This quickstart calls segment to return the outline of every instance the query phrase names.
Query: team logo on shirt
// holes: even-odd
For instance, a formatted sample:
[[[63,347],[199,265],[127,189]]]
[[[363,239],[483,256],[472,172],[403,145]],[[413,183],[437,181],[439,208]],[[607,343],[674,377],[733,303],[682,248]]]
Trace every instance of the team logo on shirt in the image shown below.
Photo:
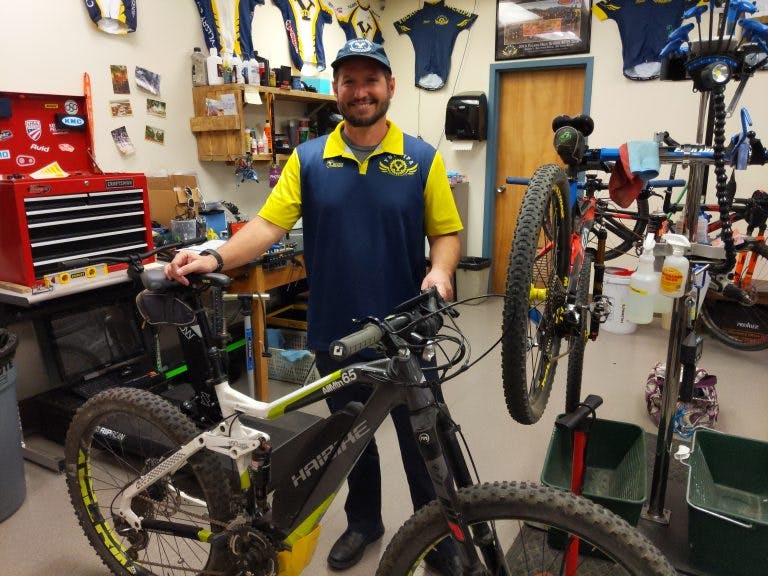
[[[440,25],[446,25],[450,22],[449,21],[447,17],[443,15],[441,15],[436,18],[435,19],[435,24]]]
[[[327,159],[325,163],[327,168],[342,168],[344,165],[344,163],[340,161],[332,159]]]
[[[379,167],[380,171],[386,174],[396,176],[411,176],[418,170],[418,163],[414,162],[408,155],[396,156],[389,154],[384,157],[379,163]]]

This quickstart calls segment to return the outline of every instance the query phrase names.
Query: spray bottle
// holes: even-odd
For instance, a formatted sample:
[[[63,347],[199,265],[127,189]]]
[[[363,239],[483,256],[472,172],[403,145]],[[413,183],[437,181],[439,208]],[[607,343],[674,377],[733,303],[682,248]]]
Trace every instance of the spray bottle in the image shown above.
[[[662,268],[660,288],[660,293],[668,297],[673,298],[679,297],[684,294],[689,270],[689,260],[683,256],[686,248],[690,248],[690,241],[684,235],[667,233],[662,237],[668,244],[672,246],[673,253],[665,258]]]
[[[626,319],[637,324],[648,324],[653,320],[654,306],[654,300],[659,288],[658,277],[654,271],[654,250],[655,242],[653,233],[649,233],[644,242],[637,269],[630,277],[629,289],[626,306]]]

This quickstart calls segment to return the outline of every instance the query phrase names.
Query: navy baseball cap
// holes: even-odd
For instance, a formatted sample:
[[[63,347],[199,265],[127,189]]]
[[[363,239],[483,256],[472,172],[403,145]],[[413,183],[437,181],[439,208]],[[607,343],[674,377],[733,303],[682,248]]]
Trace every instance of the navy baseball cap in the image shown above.
[[[361,39],[357,38],[346,42],[339,51],[331,65],[335,71],[339,64],[345,60],[356,57],[362,57],[369,58],[376,61],[385,67],[391,73],[391,65],[384,49],[381,45],[370,41],[366,39]]]

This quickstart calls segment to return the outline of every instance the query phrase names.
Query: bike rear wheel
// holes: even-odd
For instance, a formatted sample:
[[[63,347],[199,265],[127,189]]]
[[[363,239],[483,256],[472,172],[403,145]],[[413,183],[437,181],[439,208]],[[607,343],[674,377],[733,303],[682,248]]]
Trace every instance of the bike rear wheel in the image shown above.
[[[224,573],[226,566],[226,547],[215,548],[205,542],[147,530],[134,530],[116,514],[116,506],[124,489],[140,476],[158,464],[160,460],[194,437],[199,432],[193,423],[167,401],[145,390],[116,387],[101,393],[91,399],[77,412],[68,431],[65,446],[66,479],[70,498],[79,521],[90,543],[113,574],[156,574],[166,576],[189,574]],[[202,451],[191,457],[186,465],[149,486],[133,498],[131,510],[144,519],[181,523],[194,527],[206,534],[222,530],[228,521],[231,493],[224,471],[213,453]]]
[[[519,214],[510,255],[506,282],[502,332],[502,378],[507,408],[513,419],[524,424],[533,424],[541,418],[548,401],[555,373],[562,338],[557,321],[557,313],[564,306],[570,253],[570,221],[569,188],[567,176],[559,166],[551,164],[538,168],[530,180]]]
[[[567,492],[525,483],[504,483],[480,484],[459,490],[460,513],[474,535],[485,527],[490,527],[495,538],[495,549],[501,552],[486,563],[487,574],[510,576],[546,576],[564,573],[564,544],[572,534],[581,540],[577,575],[674,576],[676,571],[649,540],[625,521],[606,509],[586,499]],[[420,510],[399,529],[385,551],[377,572],[377,576],[394,576],[418,574],[429,553],[452,536],[443,512],[437,501]],[[498,566],[487,566],[498,559]]]
[[[747,260],[754,259],[754,270],[748,283],[742,284],[747,302],[741,302],[725,297],[710,290],[704,300],[700,314],[703,323],[711,335],[728,346],[738,350],[753,351],[768,349],[768,244],[757,244],[747,255]]]

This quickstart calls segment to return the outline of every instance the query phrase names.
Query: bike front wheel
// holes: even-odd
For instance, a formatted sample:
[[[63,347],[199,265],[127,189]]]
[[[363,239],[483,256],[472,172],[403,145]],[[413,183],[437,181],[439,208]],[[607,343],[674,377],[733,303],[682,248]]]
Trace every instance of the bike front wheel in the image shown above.
[[[502,380],[508,411],[515,420],[524,424],[533,424],[541,418],[548,401],[557,365],[562,337],[559,328],[559,313],[565,305],[570,253],[570,218],[569,185],[566,173],[558,165],[550,164],[538,168],[530,180],[519,214],[509,259],[505,292],[502,332]]]
[[[65,446],[66,477],[69,494],[78,519],[90,543],[113,574],[128,575],[136,574],[172,576],[187,574],[223,573],[226,568],[226,549],[215,548],[206,542],[208,535],[223,530],[228,522],[231,493],[223,469],[213,453],[202,451],[192,456],[184,466],[153,483],[133,498],[131,509],[137,516],[155,523],[168,522],[186,524],[198,538],[172,536],[160,530],[134,529],[118,516],[116,508],[125,488],[198,433],[195,425],[169,402],[148,391],[128,388],[114,388],[96,395],[77,412],[68,431]]]
[[[565,575],[565,548],[570,535],[579,538],[578,568],[572,576],[597,574],[608,576],[674,576],[676,572],[672,566],[644,535],[607,509],[572,493],[527,483],[499,482],[474,485],[459,491],[460,513],[478,542],[477,533],[490,533],[479,554],[488,575],[519,576]],[[452,536],[443,512],[438,502],[432,502],[409,519],[393,537],[383,556],[376,576],[393,576],[421,574],[420,567],[427,562],[433,550],[450,548],[439,544]],[[496,555],[489,556],[489,549],[496,550]]]

